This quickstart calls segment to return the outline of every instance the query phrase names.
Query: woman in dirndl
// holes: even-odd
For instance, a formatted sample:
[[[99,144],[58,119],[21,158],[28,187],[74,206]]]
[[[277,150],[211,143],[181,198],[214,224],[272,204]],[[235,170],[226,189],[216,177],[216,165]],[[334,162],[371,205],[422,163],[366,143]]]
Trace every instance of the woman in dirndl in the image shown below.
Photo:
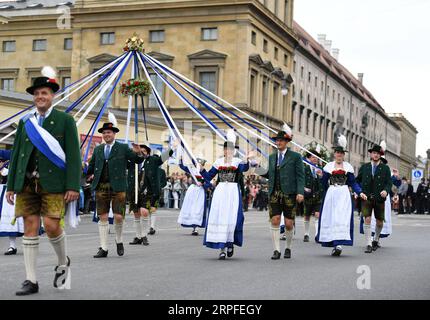
[[[179,165],[182,170],[189,174],[191,174],[197,179],[197,183],[192,179],[193,183],[189,186],[185,195],[178,219],[178,223],[185,228],[193,228],[192,235],[194,236],[198,236],[197,228],[204,228],[206,224],[207,196],[207,192],[206,189],[210,186],[210,181],[206,181],[200,173],[199,168],[204,166],[205,160],[201,159],[197,159],[198,163],[198,167],[190,166],[185,166],[181,160]]]
[[[244,219],[242,203],[242,197],[238,181],[239,173],[249,171],[249,160],[245,162],[238,158],[234,157],[235,149],[235,135],[233,138],[227,134],[228,139],[224,144],[224,156],[215,161],[211,169],[208,171],[202,170],[202,175],[206,180],[210,181],[218,174],[218,183],[214,191],[209,212],[204,241],[204,245],[213,249],[220,249],[219,260],[224,260],[228,257],[232,257],[234,252],[234,245],[241,247],[243,243],[243,229]]]
[[[324,247],[333,247],[332,256],[340,256],[342,252],[342,246],[353,246],[354,221],[353,210],[353,199],[349,188],[352,188],[353,192],[362,198],[365,197],[359,185],[355,180],[354,171],[352,165],[344,161],[346,144],[346,138],[342,135],[339,139],[339,146],[335,148],[334,153],[335,161],[329,163],[324,167],[323,171],[322,183],[325,190],[325,194],[319,219],[319,226],[316,241]]]

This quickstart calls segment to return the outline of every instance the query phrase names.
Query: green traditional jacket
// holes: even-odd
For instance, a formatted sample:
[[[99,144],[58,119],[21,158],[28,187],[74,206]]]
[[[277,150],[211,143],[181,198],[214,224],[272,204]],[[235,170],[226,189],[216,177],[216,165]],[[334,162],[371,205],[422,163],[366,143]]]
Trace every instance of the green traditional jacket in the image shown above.
[[[132,163],[142,163],[145,158],[139,156],[131,150],[127,144],[115,142],[110,152],[107,163],[109,172],[109,181],[113,192],[125,192],[127,188],[127,170],[128,160]],[[92,183],[92,191],[96,190],[100,180],[105,161],[104,150],[105,144],[101,144],[95,148],[88,169],[87,174],[90,175],[94,174],[94,179]]]
[[[364,194],[369,198],[373,198],[380,202],[384,202],[386,198],[382,198],[380,194],[383,190],[390,194],[392,188],[392,184],[390,168],[386,164],[380,163],[377,167],[374,176],[372,176],[372,163],[365,163],[360,169],[356,180],[360,185]]]
[[[164,162],[161,157],[156,155],[152,155],[147,158],[144,163],[143,168],[145,176],[145,180],[141,190],[142,193],[146,189],[148,193],[155,195],[160,195],[161,190],[161,186],[160,179],[161,181],[160,167]]]
[[[305,176],[304,171],[304,167],[301,156],[300,154],[295,152],[288,148],[285,154],[283,161],[280,166],[280,180],[281,190],[284,194],[291,195],[295,195],[299,194],[304,195]],[[276,168],[278,159],[278,150],[269,156],[269,166],[268,171],[266,169],[260,168],[255,171],[258,174],[269,179],[269,196],[271,196],[275,189],[275,184]]]
[[[321,180],[318,176],[314,177],[312,174],[311,167],[307,165],[305,165],[305,188],[310,189],[311,189],[311,192],[309,193],[305,191],[305,199],[315,198],[316,199],[322,199],[323,189]]]
[[[43,189],[50,193],[62,193],[69,190],[79,192],[82,168],[81,163],[80,147],[76,125],[73,117],[65,113],[54,108],[49,115],[44,121],[42,127],[48,131],[59,143],[65,153],[66,159],[66,171],[62,170],[55,165],[38,150],[37,150],[28,137],[22,119],[19,123],[15,137],[9,169],[8,182],[7,186],[8,190],[19,194],[23,189],[27,168],[31,157],[36,157],[32,160],[37,160],[38,170],[40,177],[40,184]]]

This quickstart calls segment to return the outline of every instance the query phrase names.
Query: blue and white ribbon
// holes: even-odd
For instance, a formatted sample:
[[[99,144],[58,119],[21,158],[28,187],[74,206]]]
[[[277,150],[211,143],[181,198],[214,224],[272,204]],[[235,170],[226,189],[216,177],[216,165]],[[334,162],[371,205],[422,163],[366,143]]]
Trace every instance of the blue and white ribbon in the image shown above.
[[[64,152],[61,146],[57,140],[46,130],[40,126],[38,124],[34,115],[26,116],[24,120],[24,124],[27,135],[35,147],[44,155],[56,166],[62,170],[66,170],[66,157]],[[73,228],[77,227],[79,221],[79,217],[77,214],[77,201],[73,201],[68,204],[66,210],[66,214],[68,218],[69,225]]]
[[[46,130],[40,126],[38,124],[34,115],[33,115],[24,119],[24,124],[27,135],[35,147],[44,155],[56,166],[62,170],[66,170],[66,159],[65,154],[62,148],[57,140]]]

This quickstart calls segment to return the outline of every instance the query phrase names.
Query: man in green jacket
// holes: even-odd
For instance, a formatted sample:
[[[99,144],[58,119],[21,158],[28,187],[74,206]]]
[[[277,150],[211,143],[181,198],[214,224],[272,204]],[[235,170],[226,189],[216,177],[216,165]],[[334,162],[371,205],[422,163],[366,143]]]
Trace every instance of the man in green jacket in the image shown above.
[[[139,173],[139,195],[138,204],[139,210],[138,212],[134,212],[135,218],[136,231],[138,231],[138,220],[140,220],[140,225],[142,238],[135,237],[129,245],[134,245],[141,244],[148,245],[146,234],[153,235],[156,233],[155,227],[156,217],[156,213],[159,203],[161,194],[160,173],[160,166],[174,153],[170,148],[160,156],[156,155],[151,155],[151,148],[145,144],[140,145],[141,151],[141,156],[145,159]],[[149,233],[147,230],[149,225]]]
[[[138,145],[133,144],[133,151],[125,144],[119,143],[115,141],[115,135],[120,131],[111,123],[106,123],[98,131],[103,137],[105,143],[100,145],[95,148],[88,168],[87,174],[92,182],[92,190],[96,192],[96,204],[99,221],[100,249],[94,258],[105,258],[108,254],[107,242],[109,229],[108,215],[112,204],[112,210],[114,214],[116,239],[117,254],[122,257],[124,253],[124,247],[122,237],[123,223],[123,219],[125,215],[126,201],[127,177],[126,173],[128,162],[139,163],[143,162],[143,157],[140,155],[141,151]]]
[[[322,201],[322,197],[323,189],[321,181],[322,174],[323,176],[322,170],[316,168],[310,165],[305,165],[305,177],[304,200],[304,227],[305,231],[304,236],[304,242],[309,242],[310,226],[310,217],[314,214],[315,222],[315,234],[317,233],[318,227],[318,222],[320,209]],[[320,157],[320,154],[315,150],[311,150],[310,149],[311,153],[307,153],[306,158],[309,163],[318,166],[318,159],[316,156]]]
[[[286,235],[287,244],[283,257],[287,259],[291,258],[291,246],[293,235],[293,230],[297,204],[299,202],[303,202],[304,198],[304,186],[305,182],[304,167],[301,156],[287,147],[292,138],[291,130],[287,127],[284,131],[280,131],[277,136],[273,137],[277,145],[277,149],[269,158],[269,166],[268,170],[260,167],[255,172],[260,175],[269,179],[269,213],[271,221],[271,231],[274,248],[274,252],[271,259],[276,260],[280,259],[280,222],[282,213],[285,219]]]
[[[365,220],[364,227],[364,231],[367,245],[365,252],[370,253],[377,250],[379,246],[379,237],[383,227],[385,211],[385,201],[392,188],[391,172],[389,167],[381,162],[381,156],[384,155],[384,150],[378,145],[374,145],[373,148],[368,150],[371,155],[371,162],[363,165],[360,169],[356,180],[360,185],[366,197],[362,204],[362,215]],[[372,212],[373,210],[376,221],[374,240],[372,242],[371,233],[371,222]]]
[[[33,294],[38,292],[38,283],[36,277],[36,266],[39,244],[39,230],[40,220],[42,216],[45,230],[58,258],[58,265],[55,269],[54,287],[63,289],[69,274],[70,260],[66,253],[66,238],[61,223],[64,217],[66,203],[76,201],[79,197],[81,170],[80,150],[76,125],[72,116],[52,108],[52,103],[55,93],[60,89],[54,78],[39,77],[34,80],[33,86],[27,88],[27,92],[33,95],[33,100],[37,111],[20,120],[15,137],[10,164],[6,199],[11,205],[16,201],[15,211],[15,217],[23,217],[25,231],[23,239],[23,249],[26,272],[26,278],[20,290],[15,293],[20,296]],[[33,122],[37,126],[41,127],[58,142],[56,152],[65,154],[65,168],[53,163],[53,155],[46,152],[53,146],[42,147],[35,139],[35,134],[27,135],[28,126]]]

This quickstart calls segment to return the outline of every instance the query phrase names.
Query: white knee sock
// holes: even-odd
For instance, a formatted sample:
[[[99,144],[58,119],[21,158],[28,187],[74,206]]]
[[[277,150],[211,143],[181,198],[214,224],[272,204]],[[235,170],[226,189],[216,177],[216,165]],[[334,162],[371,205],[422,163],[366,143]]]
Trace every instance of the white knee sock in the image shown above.
[[[310,226],[310,221],[308,221],[304,220],[304,230],[305,228],[304,235],[305,235],[309,236]]]
[[[371,233],[371,225],[369,224],[364,224],[363,229],[364,227],[364,231],[366,243],[367,247],[368,246],[372,244]]]
[[[141,217],[141,228],[142,236],[145,237],[146,237],[148,230],[148,228],[147,228],[149,224],[149,216],[147,217]]]
[[[39,248],[39,237],[28,237],[24,236],[22,241],[23,247],[24,258],[26,273],[26,279],[33,283],[37,283],[36,274],[36,267],[37,259]]]
[[[14,237],[10,236],[9,239],[9,247],[12,248],[16,249],[16,237]]]
[[[136,236],[138,239],[142,238],[142,231],[141,222],[141,218],[135,218],[134,221],[135,228],[136,234]]]
[[[109,230],[109,222],[107,221],[104,222],[100,220],[98,224],[99,226],[100,243],[100,247],[104,250],[107,251],[108,234]]]
[[[317,217],[314,222],[315,226],[315,237],[318,233],[318,231],[319,221]]]
[[[271,229],[270,227],[272,237],[272,241],[275,252],[276,251],[280,252],[280,228],[275,226],[271,225]]]
[[[291,249],[291,245],[293,237],[294,230],[293,229],[291,230],[287,230],[287,228],[285,233],[286,235],[286,248]]]
[[[154,213],[155,214],[150,214],[150,222],[151,228],[155,229],[156,218],[156,214]]]
[[[117,223],[116,221],[115,223],[115,227],[116,239],[116,243],[123,243],[122,233],[123,231],[123,222]]]
[[[375,228],[375,232],[374,239],[375,241],[379,241],[380,237],[380,234],[382,230],[383,226],[382,227],[378,227],[378,225],[376,225]]]
[[[67,264],[66,251],[66,236],[64,231],[63,230],[62,234],[55,238],[49,238],[49,240],[55,251],[57,255],[58,261],[58,266],[65,265]]]

